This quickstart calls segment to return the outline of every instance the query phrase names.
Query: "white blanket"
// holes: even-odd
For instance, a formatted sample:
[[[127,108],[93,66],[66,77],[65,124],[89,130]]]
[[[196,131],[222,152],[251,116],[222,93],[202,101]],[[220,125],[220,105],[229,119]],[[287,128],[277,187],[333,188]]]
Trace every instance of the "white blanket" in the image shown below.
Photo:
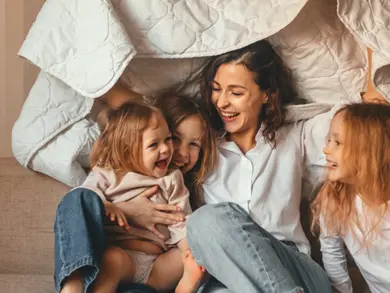
[[[368,0],[212,0],[47,0],[37,18],[20,50],[20,54],[41,68],[41,72],[24,105],[19,118],[13,128],[13,151],[16,158],[22,165],[51,176],[71,186],[79,185],[85,178],[90,149],[99,132],[96,125],[87,118],[95,99],[105,93],[120,79],[135,91],[147,95],[153,94],[166,87],[181,83],[195,72],[202,63],[202,57],[215,55],[241,47],[267,37],[293,71],[299,93],[310,101],[328,103],[355,100],[366,87],[367,62],[366,45],[373,49],[374,85],[386,98],[390,98],[390,1]],[[329,107],[305,106],[293,110],[296,119],[313,116]]]

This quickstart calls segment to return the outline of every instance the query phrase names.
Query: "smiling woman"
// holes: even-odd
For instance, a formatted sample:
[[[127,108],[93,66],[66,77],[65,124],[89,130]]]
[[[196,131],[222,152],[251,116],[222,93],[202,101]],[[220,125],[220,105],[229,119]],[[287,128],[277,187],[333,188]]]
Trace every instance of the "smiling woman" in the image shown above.
[[[222,286],[228,292],[312,292],[327,293],[332,291],[326,274],[322,268],[310,258],[310,245],[302,229],[299,210],[302,187],[301,183],[306,169],[315,166],[325,166],[325,161],[322,149],[325,144],[331,118],[337,108],[308,120],[287,124],[285,120],[286,106],[294,102],[296,98],[290,72],[267,41],[260,41],[244,48],[212,58],[205,66],[203,74],[203,98],[211,115],[214,129],[224,133],[217,141],[218,163],[211,175],[207,177],[203,185],[204,197],[207,205],[195,211],[188,221],[187,234],[189,244],[195,258],[215,278],[205,286],[203,293],[220,291]]]
[[[260,116],[258,112],[268,101],[267,94],[263,91],[253,82],[254,78],[254,74],[246,69],[245,65],[232,63],[222,64],[217,71],[213,81],[211,100],[224,124],[224,129],[229,133],[231,140],[235,137],[245,136],[254,137],[260,124]],[[248,142],[248,144],[238,145],[244,153],[254,146]]]
[[[224,54],[211,59],[204,69],[203,90],[204,97],[211,97],[205,100],[212,114],[212,121],[214,129],[225,129],[228,133],[232,133],[225,127],[232,128],[233,132],[239,135],[244,133],[242,131],[256,132],[261,123],[264,127],[262,132],[266,141],[273,142],[275,138],[275,131],[283,125],[286,105],[295,101],[297,97],[295,89],[293,85],[290,71],[268,43],[264,41],[260,41],[245,48]],[[211,107],[212,103],[216,107]]]

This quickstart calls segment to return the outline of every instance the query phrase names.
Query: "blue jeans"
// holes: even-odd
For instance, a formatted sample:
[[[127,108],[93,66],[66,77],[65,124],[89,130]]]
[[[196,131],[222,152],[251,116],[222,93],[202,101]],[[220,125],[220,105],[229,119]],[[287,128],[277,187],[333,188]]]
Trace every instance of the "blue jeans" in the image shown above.
[[[84,291],[87,292],[89,286],[95,279],[99,271],[99,264],[107,245],[104,229],[104,223],[105,215],[103,203],[99,196],[91,190],[79,188],[70,192],[63,197],[58,206],[56,216],[54,228],[55,234],[55,269],[54,278],[56,291],[60,293],[62,281],[74,271],[79,270],[84,276]],[[150,293],[157,292],[148,287],[138,284],[121,284],[119,291],[131,293]]]
[[[298,251],[295,245],[288,245],[278,240],[254,222],[248,213],[238,205],[233,203],[222,203],[214,205],[207,205],[197,210],[192,214],[187,223],[187,239],[192,252],[198,263],[203,266],[214,278],[199,291],[203,293],[213,292],[217,293],[243,293],[288,293],[292,292],[319,293],[332,293],[331,286],[325,271],[308,256]]]

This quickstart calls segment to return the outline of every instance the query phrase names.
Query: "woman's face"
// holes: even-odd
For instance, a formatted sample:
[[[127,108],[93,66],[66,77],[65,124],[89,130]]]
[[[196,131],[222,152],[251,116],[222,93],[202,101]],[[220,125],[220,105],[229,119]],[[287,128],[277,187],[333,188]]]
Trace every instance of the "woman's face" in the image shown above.
[[[185,174],[191,170],[196,164],[199,158],[199,155],[202,148],[202,139],[205,132],[204,125],[199,115],[193,115],[184,119],[178,126],[172,136],[174,152],[171,164],[175,167],[180,169],[183,174]]]
[[[257,132],[259,125],[259,118],[262,106],[267,100],[266,93],[260,90],[254,79],[254,73],[250,72],[245,65],[231,63],[227,63],[219,67],[212,82],[212,92],[211,99],[223,122],[225,130],[230,134],[239,134],[254,130]]]

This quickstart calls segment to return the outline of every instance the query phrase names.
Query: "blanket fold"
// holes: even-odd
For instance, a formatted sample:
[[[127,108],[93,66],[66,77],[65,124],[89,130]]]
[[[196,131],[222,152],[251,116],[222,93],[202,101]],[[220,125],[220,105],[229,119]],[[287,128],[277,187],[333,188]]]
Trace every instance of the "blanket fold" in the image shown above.
[[[88,117],[95,99],[103,95],[120,79],[130,88],[144,95],[158,94],[160,90],[182,83],[199,69],[205,57],[219,54],[242,47],[262,39],[268,39],[292,71],[300,96],[314,103],[332,104],[345,101],[355,101],[366,87],[367,65],[366,47],[373,48],[373,83],[386,98],[390,99],[390,2],[378,0],[261,0],[255,1],[239,0],[47,0],[39,13],[20,50],[19,54],[39,67],[41,71],[27,98],[20,115],[13,128],[12,139],[13,154],[22,165],[51,176],[71,186],[76,186],[86,178],[84,168],[88,166],[88,155],[91,146],[99,133],[97,127]],[[308,118],[318,113],[317,107],[302,107],[294,110],[295,120],[304,117]]]

